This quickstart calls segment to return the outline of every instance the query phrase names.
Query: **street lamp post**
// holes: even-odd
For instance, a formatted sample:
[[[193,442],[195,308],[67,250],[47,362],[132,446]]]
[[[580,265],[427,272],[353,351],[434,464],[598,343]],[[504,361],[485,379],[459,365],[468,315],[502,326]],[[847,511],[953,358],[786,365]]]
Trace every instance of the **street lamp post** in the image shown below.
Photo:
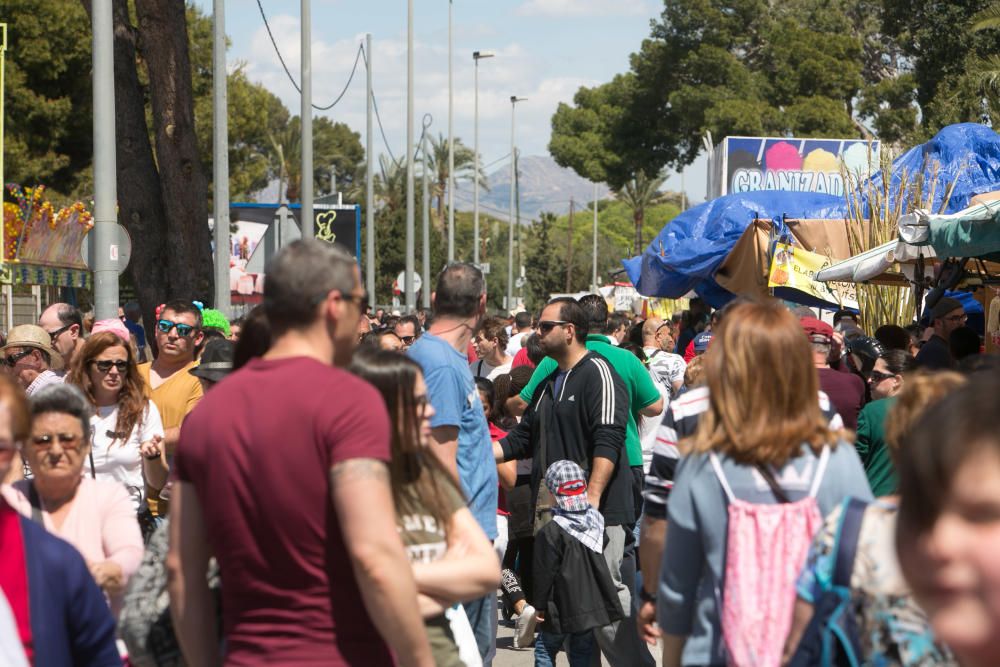
[[[478,74],[479,60],[494,57],[493,52],[481,51],[475,51],[473,55],[474,61],[475,100],[474,117],[474,235],[473,264],[479,266],[480,262],[480,238],[479,215],[479,146],[478,101]]]
[[[508,250],[508,277],[506,310],[511,310],[513,306],[513,255],[515,212],[516,205],[515,196],[516,167],[515,148],[515,114],[516,104],[527,99],[511,95],[510,100],[512,106],[511,121],[511,157],[510,180],[509,221]]]
[[[311,0],[301,0],[301,79],[301,170],[300,187],[301,217],[300,221],[302,238],[313,238],[315,225],[314,216],[314,192],[312,104],[311,30]]]
[[[448,13],[448,84],[449,88],[448,95],[448,177],[447,181],[448,199],[448,218],[447,259],[449,263],[454,261],[454,187],[453,110],[453,52],[452,17],[453,1],[449,0]]]
[[[406,172],[406,198],[405,269],[404,290],[406,311],[411,312],[415,309],[416,301],[414,282],[415,259],[414,254],[415,218],[413,153],[414,149],[414,64],[413,41],[413,0],[408,0],[407,45],[407,84],[405,164]]]

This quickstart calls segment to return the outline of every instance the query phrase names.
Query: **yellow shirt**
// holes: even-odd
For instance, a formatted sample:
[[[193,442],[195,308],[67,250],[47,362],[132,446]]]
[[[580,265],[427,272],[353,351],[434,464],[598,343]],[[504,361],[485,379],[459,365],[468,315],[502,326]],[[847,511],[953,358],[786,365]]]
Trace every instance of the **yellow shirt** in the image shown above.
[[[198,361],[194,361],[173,374],[156,388],[152,388],[150,382],[150,373],[151,363],[142,364],[138,366],[139,373],[151,393],[151,399],[160,413],[164,429],[180,427],[185,417],[197,404],[204,395],[200,381],[187,371],[197,365]],[[159,499],[159,493],[147,487],[147,502],[153,515],[165,515],[168,507],[166,502]],[[167,451],[168,460],[172,459],[174,453],[171,447]]]

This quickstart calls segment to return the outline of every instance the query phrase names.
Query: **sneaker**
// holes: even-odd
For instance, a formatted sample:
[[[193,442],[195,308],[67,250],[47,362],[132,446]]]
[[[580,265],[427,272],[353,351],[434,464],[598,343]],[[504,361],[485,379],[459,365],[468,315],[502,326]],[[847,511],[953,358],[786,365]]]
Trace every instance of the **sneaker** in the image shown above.
[[[536,611],[534,607],[530,605],[526,605],[516,620],[514,639],[513,643],[515,648],[528,648],[533,644],[536,625],[537,624]]]

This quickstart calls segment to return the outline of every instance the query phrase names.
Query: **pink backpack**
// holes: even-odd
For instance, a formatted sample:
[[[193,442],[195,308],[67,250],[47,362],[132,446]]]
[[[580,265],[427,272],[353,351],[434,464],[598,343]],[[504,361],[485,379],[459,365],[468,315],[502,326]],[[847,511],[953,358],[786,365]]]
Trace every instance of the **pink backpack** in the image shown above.
[[[823,523],[815,497],[829,460],[829,448],[823,448],[808,497],[790,503],[767,470],[761,471],[779,500],[779,504],[755,504],[735,498],[715,453],[710,454],[711,464],[728,499],[728,533],[721,610],[721,624],[728,664],[732,667],[780,667],[784,644],[790,628],[795,597],[795,582],[805,562],[812,539]]]

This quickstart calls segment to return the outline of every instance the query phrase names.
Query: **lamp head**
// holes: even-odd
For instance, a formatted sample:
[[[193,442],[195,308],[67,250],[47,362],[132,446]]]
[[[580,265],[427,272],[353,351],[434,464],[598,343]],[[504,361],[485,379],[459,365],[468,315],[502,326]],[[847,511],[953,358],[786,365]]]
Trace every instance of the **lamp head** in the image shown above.
[[[487,58],[491,58],[495,56],[494,52],[488,51],[474,51],[473,56],[474,60],[477,60]]]

